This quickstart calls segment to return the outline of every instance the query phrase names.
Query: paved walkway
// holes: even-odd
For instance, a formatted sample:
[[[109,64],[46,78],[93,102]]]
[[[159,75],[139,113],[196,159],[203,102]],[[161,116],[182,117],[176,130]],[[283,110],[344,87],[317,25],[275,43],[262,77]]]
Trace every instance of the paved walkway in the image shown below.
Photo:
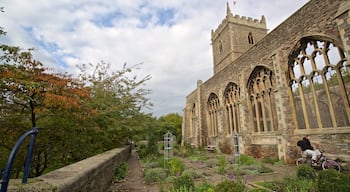
[[[131,156],[128,162],[128,168],[126,178],[124,182],[116,182],[111,185],[107,192],[146,192],[148,191],[144,181],[141,169],[137,155],[135,151],[133,150],[131,154]]]

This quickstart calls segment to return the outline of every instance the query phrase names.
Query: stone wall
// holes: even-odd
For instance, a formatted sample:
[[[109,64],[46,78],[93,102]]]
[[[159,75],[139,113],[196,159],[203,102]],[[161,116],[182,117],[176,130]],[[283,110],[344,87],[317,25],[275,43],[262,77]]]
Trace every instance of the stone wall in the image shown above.
[[[292,103],[290,90],[288,82],[288,76],[289,70],[288,66],[290,54],[298,47],[301,39],[310,37],[327,41],[341,48],[349,55],[350,51],[350,2],[346,0],[311,0],[258,42],[251,47],[236,59],[233,59],[221,70],[216,71],[208,80],[203,82],[195,91],[197,95],[192,93],[187,97],[185,110],[187,111],[195,103],[198,108],[197,119],[200,124],[199,129],[199,133],[205,133],[208,129],[208,115],[207,102],[210,94],[215,93],[219,99],[220,105],[218,109],[218,136],[209,138],[206,134],[196,135],[204,141],[208,139],[208,143],[212,145],[218,145],[224,138],[230,136],[225,133],[228,126],[225,118],[224,91],[229,83],[235,83],[240,87],[239,120],[239,125],[240,147],[244,153],[258,154],[258,156],[277,156],[287,162],[294,162],[294,159],[300,155],[296,141],[306,134],[312,134],[315,142],[320,144],[320,148],[325,149],[326,152],[337,151],[336,157],[346,161],[350,161],[350,153],[349,148],[350,142],[349,138],[350,132],[350,127],[342,127],[322,128],[306,130],[298,129],[293,112],[294,107]],[[273,116],[273,121],[276,125],[277,130],[270,132],[258,133],[253,130],[254,126],[252,118],[252,110],[250,104],[248,89],[249,81],[254,70],[259,67],[263,67],[268,69],[273,72],[273,80],[274,108],[277,112]],[[226,26],[224,21],[219,27],[220,30],[234,30]],[[191,125],[185,122],[184,125],[183,129],[188,129]],[[217,51],[213,51],[214,58],[219,56]],[[222,32],[221,35],[230,34],[230,31],[226,31],[226,33]],[[184,116],[188,116],[192,113],[185,113]],[[347,56],[348,63],[350,63],[350,57]],[[184,117],[184,121],[192,118]],[[201,142],[202,146],[206,145],[206,142]],[[219,46],[214,45],[213,49]],[[222,36],[223,43],[225,40]]]
[[[21,184],[19,180],[10,180],[8,192],[14,192],[16,191],[27,192],[88,192],[92,191],[97,192],[104,192],[110,185],[114,177],[114,172],[118,165],[128,160],[130,156],[130,147],[128,146],[123,148],[117,148],[72,164],[36,178],[30,179],[29,180],[28,184]]]

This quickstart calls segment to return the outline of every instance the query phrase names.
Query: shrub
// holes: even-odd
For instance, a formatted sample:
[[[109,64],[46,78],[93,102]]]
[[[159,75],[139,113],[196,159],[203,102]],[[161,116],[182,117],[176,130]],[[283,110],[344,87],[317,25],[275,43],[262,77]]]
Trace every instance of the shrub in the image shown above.
[[[302,178],[294,178],[292,179],[287,179],[287,184],[284,191],[289,192],[294,192],[298,191],[307,192],[316,192],[316,185],[314,181],[314,180]]]
[[[333,169],[328,169],[330,170],[324,170],[320,171],[317,177],[317,185],[320,192],[332,191],[343,192],[349,192],[350,190],[350,175],[348,174],[343,174]]]
[[[242,182],[238,181],[232,181],[227,180],[223,181],[217,185],[216,186],[214,190],[216,192],[246,192],[248,191],[246,187]]]
[[[192,177],[188,175],[182,175],[178,177],[174,180],[173,185],[173,189],[177,190],[178,189],[184,190],[191,191],[193,190],[195,185],[194,186],[194,181]]]
[[[200,178],[202,177],[202,173],[198,170],[190,169],[186,170],[181,174],[183,175],[187,175],[194,179]]]
[[[299,165],[297,168],[297,177],[301,179],[310,179],[314,180],[316,178],[316,174],[314,168],[310,166],[305,164],[306,165]]]
[[[218,156],[217,159],[219,168],[218,166],[218,170],[219,174],[223,174],[221,175],[225,174],[225,168],[227,164],[227,162],[225,156]]]
[[[179,176],[180,175],[181,175],[184,170],[184,164],[180,159],[174,158],[170,160],[168,164],[169,164],[169,170],[170,174]]]
[[[202,182],[204,183],[200,183],[195,189],[194,192],[214,192],[214,190],[215,186],[209,183],[205,182]]]
[[[151,169],[147,169],[145,172],[145,179],[146,183],[150,183],[159,181],[164,179],[165,177],[166,179],[166,171],[165,173],[164,169],[160,168],[155,168]]]
[[[265,156],[262,160],[263,163],[274,165],[276,163],[280,161],[278,158],[266,157]]]
[[[216,160],[214,159],[208,159],[205,163],[206,166],[210,168],[214,168],[216,165]]]
[[[124,179],[126,175],[127,169],[127,164],[126,162],[122,162],[116,169],[114,174],[116,179],[119,181]]]
[[[239,164],[244,165],[251,165],[255,163],[255,161],[254,157],[245,155],[240,155],[239,160]]]
[[[225,173],[228,175],[241,176],[245,174],[245,173],[241,166],[233,164],[228,164],[225,168]]]

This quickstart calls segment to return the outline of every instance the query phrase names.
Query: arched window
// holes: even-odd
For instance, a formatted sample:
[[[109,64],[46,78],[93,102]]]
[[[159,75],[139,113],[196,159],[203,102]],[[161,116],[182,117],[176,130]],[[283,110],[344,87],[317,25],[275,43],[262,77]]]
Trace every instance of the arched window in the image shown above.
[[[249,32],[248,35],[248,43],[250,44],[254,44],[254,41],[253,36],[251,32]]]
[[[239,87],[235,84],[233,83],[229,83],[226,88],[224,93],[225,99],[225,113],[227,124],[227,134],[230,135],[233,133],[239,133],[239,107],[240,95],[240,91]]]
[[[208,123],[208,136],[210,137],[217,136],[218,132],[218,118],[219,100],[216,94],[212,93],[211,93],[208,99],[208,104],[207,102],[208,108],[208,118],[209,116]]]
[[[300,42],[293,53],[289,57],[289,84],[292,95],[293,105],[298,129],[326,128],[339,127],[345,127],[350,125],[349,93],[350,91],[350,67],[347,63],[345,53],[341,48],[337,47],[332,43],[328,41],[311,39],[312,38],[303,38]]]
[[[190,133],[190,137],[195,137],[196,135],[197,119],[196,111],[196,107],[195,103],[194,103],[191,110],[191,126]]]
[[[278,129],[275,125],[275,118],[276,114],[275,99],[273,89],[273,73],[268,69],[264,67],[258,66],[252,73],[249,80],[248,86],[248,90],[250,97],[251,114],[253,122],[253,126],[254,132],[268,132],[275,131]]]

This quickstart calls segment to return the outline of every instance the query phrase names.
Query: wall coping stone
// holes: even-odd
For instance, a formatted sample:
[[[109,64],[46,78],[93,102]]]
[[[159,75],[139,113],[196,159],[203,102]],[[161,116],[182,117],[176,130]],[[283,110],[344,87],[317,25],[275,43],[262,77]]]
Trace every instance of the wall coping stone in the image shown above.
[[[69,192],[92,191],[97,191],[101,190],[101,192],[108,188],[113,178],[102,178],[99,176],[107,171],[111,171],[114,173],[115,168],[121,163],[127,161],[130,156],[130,146],[125,146],[127,147],[113,149],[97,155],[69,165],[48,173],[44,175],[34,178],[29,179],[27,184],[21,184],[21,179],[11,179],[9,183],[8,192],[20,191],[23,192]],[[99,189],[90,189],[90,185],[95,183],[99,185]],[[104,183],[102,184],[107,186],[101,186],[101,180]]]

